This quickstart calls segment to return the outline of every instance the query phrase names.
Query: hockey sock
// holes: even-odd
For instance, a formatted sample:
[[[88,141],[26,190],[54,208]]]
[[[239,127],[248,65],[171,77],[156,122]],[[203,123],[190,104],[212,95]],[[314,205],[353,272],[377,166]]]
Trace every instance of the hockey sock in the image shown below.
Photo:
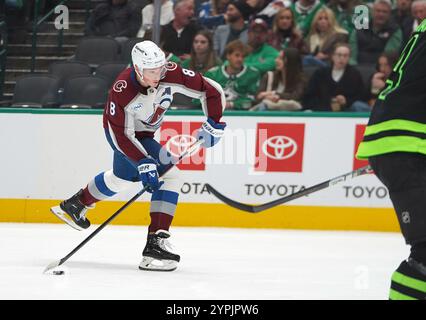
[[[392,300],[426,300],[426,275],[419,270],[417,270],[416,262],[411,259],[410,257],[408,261],[403,261],[398,268],[392,275],[391,285],[389,299]]]
[[[149,227],[149,232],[154,233],[159,230],[164,230],[168,231],[173,219],[178,201],[179,194],[177,192],[161,189],[165,187],[165,183],[160,190],[155,191],[152,195],[151,200],[150,213],[151,219],[151,223]]]
[[[88,207],[101,200],[99,200],[93,197],[90,193],[88,189],[88,186],[87,186],[83,189],[82,196],[81,194],[80,200],[82,204]]]
[[[173,218],[174,217],[168,214],[157,212],[151,212],[150,214],[151,218],[151,222],[149,226],[148,231],[150,233],[154,233],[159,230],[163,230],[168,231],[172,222]]]

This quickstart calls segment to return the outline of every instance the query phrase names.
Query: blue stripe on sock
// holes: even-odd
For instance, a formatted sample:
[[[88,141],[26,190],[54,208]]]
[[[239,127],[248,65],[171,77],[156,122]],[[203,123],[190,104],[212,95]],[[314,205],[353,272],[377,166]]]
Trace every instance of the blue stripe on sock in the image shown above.
[[[174,204],[177,204],[179,194],[175,192],[166,190],[159,190],[155,192],[154,192],[152,196],[151,201],[163,201]]]
[[[104,181],[104,173],[100,173],[102,174],[97,175],[94,180],[95,180],[95,184],[97,188],[99,191],[107,196],[111,197],[115,195],[116,193],[109,189],[106,185]]]

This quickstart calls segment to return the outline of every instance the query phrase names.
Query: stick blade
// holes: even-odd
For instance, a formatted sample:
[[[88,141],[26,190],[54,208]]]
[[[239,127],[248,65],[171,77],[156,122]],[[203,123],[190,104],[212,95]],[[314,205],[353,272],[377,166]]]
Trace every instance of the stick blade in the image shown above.
[[[234,208],[251,213],[257,213],[256,206],[251,205],[238,202],[226,197],[219,192],[209,184],[206,184],[206,189],[220,200],[226,204]]]
[[[59,267],[61,264],[61,260],[57,260],[52,262],[47,266],[43,272],[43,274],[51,274],[55,268]]]

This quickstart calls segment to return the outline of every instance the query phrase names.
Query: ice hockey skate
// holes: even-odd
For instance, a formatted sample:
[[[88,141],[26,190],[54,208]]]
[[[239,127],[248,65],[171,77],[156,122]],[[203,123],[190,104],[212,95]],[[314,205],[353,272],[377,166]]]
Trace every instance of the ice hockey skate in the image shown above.
[[[87,210],[94,207],[88,207],[82,204],[79,199],[83,191],[81,190],[69,199],[62,201],[59,206],[55,206],[50,209],[53,214],[73,228],[80,231],[86,229],[90,226],[90,221],[86,217]]]
[[[147,243],[144,249],[142,254],[143,258],[139,266],[139,270],[158,271],[172,271],[176,269],[177,265],[180,260],[180,256],[172,252],[173,248],[168,239],[170,236],[170,232],[163,230],[159,230],[154,234],[149,234],[148,236]]]

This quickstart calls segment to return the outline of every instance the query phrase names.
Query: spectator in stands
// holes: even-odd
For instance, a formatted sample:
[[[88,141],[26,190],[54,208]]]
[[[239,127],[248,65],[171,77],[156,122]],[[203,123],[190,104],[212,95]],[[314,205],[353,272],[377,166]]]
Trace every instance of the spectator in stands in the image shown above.
[[[332,111],[336,112],[349,110],[352,105],[355,101],[362,100],[364,92],[364,87],[362,77],[359,71],[355,67],[348,65],[351,53],[351,49],[348,44],[342,43],[336,45],[332,55],[332,66],[322,67],[315,71],[310,80],[303,99],[303,105],[305,109],[309,109],[315,111]]]
[[[141,16],[140,11],[135,9],[127,0],[107,0],[109,1],[97,5],[91,13],[86,24],[85,34],[89,36],[110,36],[121,42],[136,36],[141,24]]]
[[[402,41],[402,32],[398,25],[391,19],[391,4],[389,0],[376,0],[373,7],[373,12],[368,29],[363,29],[357,30],[350,35],[350,41],[352,52],[351,64],[375,64],[378,58],[382,52],[398,52],[400,49]]]
[[[268,24],[268,25],[272,25],[273,22],[276,15],[281,9],[290,7],[292,3],[292,1],[288,0],[271,0],[269,1],[265,1],[264,5],[266,5],[263,9],[256,13],[257,18],[258,17],[262,17]]]
[[[260,76],[259,71],[256,69],[245,65],[244,58],[247,52],[247,47],[241,40],[234,40],[227,45],[225,51],[227,61],[221,65],[213,68],[206,72],[205,76],[214,80],[222,86],[224,90],[226,98],[226,108],[229,109],[246,110],[252,107],[252,103],[254,100],[258,89]]]
[[[411,13],[413,17],[414,20],[412,22],[410,35],[417,28],[419,24],[421,24],[424,19],[426,19],[426,0],[414,0],[413,4],[411,6]]]
[[[301,56],[296,48],[287,48],[280,52],[280,54],[276,60],[276,67],[275,71],[268,71],[262,78],[256,98],[257,104],[250,110],[284,110],[293,111],[303,109],[300,103],[305,87],[305,80],[303,74]]]
[[[386,85],[386,81],[389,77],[392,71],[392,69],[398,58],[398,53],[384,53],[379,56],[376,66],[376,72],[373,74],[367,87],[365,101],[356,101],[351,107],[351,111],[360,112],[370,112],[380,92],[384,89]]]
[[[272,33],[269,39],[268,43],[276,49],[281,50],[288,48],[294,48],[298,49],[300,54],[307,54],[309,51],[300,31],[295,24],[294,16],[292,11],[288,8],[281,8],[275,16],[272,26]]]
[[[357,5],[361,5],[364,3],[360,0],[331,0],[327,5],[333,12],[339,25],[346,30],[350,35],[354,30],[354,24],[352,20],[353,18],[354,10]]]
[[[267,23],[261,18],[257,18],[250,23],[248,34],[248,43],[250,51],[249,55],[245,59],[245,65],[253,67],[259,70],[262,76],[265,72],[275,70],[275,59],[279,56],[279,51],[274,48],[266,43],[266,41],[268,38],[268,31],[269,31]]]
[[[160,39],[162,47],[165,51],[172,53],[177,56],[183,61],[189,58],[194,36],[202,27],[193,21],[194,13],[194,4],[193,0],[179,0],[174,5],[174,20],[162,28]]]
[[[226,17],[225,13],[226,13],[227,6],[230,2],[230,0],[211,0],[205,2],[201,4],[199,13],[198,14],[198,23],[204,26],[209,29],[213,29],[217,27],[226,23]]]
[[[214,34],[214,47],[219,57],[223,57],[224,55],[226,45],[230,42],[234,40],[240,40],[246,45],[248,41],[247,23],[244,21],[247,20],[249,16],[249,12],[243,0],[237,0],[239,1],[234,1],[228,4],[227,9],[225,14],[227,23],[223,25],[217,27]]]
[[[304,58],[304,65],[318,65],[323,66],[327,65],[330,60],[330,57],[336,43],[348,42],[348,32],[337,24],[333,11],[327,7],[323,7],[315,14],[306,42],[307,42],[310,54]]]
[[[174,62],[177,64],[181,65],[182,64],[182,60],[179,57],[172,53],[168,52],[164,50],[163,50],[165,54],[166,58],[167,61]]]
[[[293,3],[290,8],[293,12],[295,18],[296,24],[301,31],[304,37],[307,35],[310,29],[312,21],[316,13],[319,9],[323,7],[322,1],[318,0],[300,0]]]
[[[194,38],[193,45],[190,58],[182,62],[181,66],[184,68],[193,70],[199,72],[203,74],[208,70],[222,63],[220,59],[217,57],[213,47],[213,42],[212,33],[208,30],[200,30]]]
[[[149,0],[150,4],[147,5],[141,10],[142,20],[141,26],[136,37],[143,38],[147,30],[152,30],[153,25],[154,11],[154,7],[153,0]],[[160,20],[160,25],[162,26],[166,25],[171,22],[174,18],[173,6],[173,2],[170,0],[162,0]]]
[[[412,0],[397,0],[396,5],[396,9],[395,7],[392,11],[392,17],[396,23],[401,27],[404,23],[406,19],[410,19],[411,17],[411,10]]]
[[[412,32],[412,26],[414,20],[412,16],[411,11],[412,0],[397,0],[396,8],[392,9],[392,18],[395,23],[401,28],[403,36],[403,43],[405,43],[409,38]]]

